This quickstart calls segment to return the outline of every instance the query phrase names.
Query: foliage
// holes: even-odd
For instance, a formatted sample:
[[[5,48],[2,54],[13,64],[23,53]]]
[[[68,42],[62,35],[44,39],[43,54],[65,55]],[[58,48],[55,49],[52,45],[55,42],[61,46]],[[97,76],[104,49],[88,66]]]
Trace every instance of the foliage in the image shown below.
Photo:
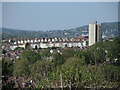
[[[49,49],[45,49],[41,54],[42,57],[50,57],[51,55],[50,50]]]
[[[59,86],[60,78],[61,73],[62,75],[62,77],[65,87],[71,87],[69,86],[73,85],[77,87],[82,85],[80,84],[81,80],[81,74],[79,70],[79,69],[81,66],[81,64],[82,66],[84,62],[81,60],[77,58],[73,58],[75,57],[67,59],[65,63],[60,66],[57,67],[56,70],[54,70],[51,74],[50,78],[52,81],[53,86],[55,86],[56,82]]]
[[[26,50],[28,51],[24,51],[21,55],[21,56],[16,62],[14,65],[14,73],[12,73],[16,76],[19,76],[30,77],[30,73],[31,65],[35,63],[37,61],[41,59],[41,58],[40,54],[37,53],[32,51]]]
[[[74,54],[74,50],[73,50],[70,48],[65,48],[64,52],[62,54],[65,59],[72,57]]]
[[[12,61],[8,59],[4,59],[3,57],[2,62],[2,75],[5,76],[12,76],[13,70],[13,61]]]
[[[91,63],[92,65],[93,61],[93,57],[91,52],[89,51],[82,51],[78,50],[74,52],[74,57],[77,57],[81,59],[82,61],[84,59],[85,64],[90,64]]]
[[[17,47],[13,50],[23,50],[25,49],[21,47]]]
[[[41,89],[42,87],[49,88],[59,88],[61,84],[64,88],[89,88],[87,87],[94,88],[98,88],[105,87],[109,88],[114,87],[116,88],[119,87],[120,83],[120,47],[120,39],[117,37],[112,41],[98,42],[93,45],[87,50],[83,50],[83,51],[71,49],[67,47],[63,50],[62,54],[57,52],[58,51],[54,51],[54,53],[50,53],[50,49],[41,50],[41,52],[39,53],[37,53],[31,50],[26,50],[21,54],[19,59],[17,59],[14,66],[12,61],[3,59],[2,62],[4,66],[3,67],[3,74],[8,76],[12,75],[20,77],[19,76],[32,78],[36,83],[38,88],[40,87]],[[13,73],[12,71],[13,69]]]
[[[40,54],[30,50],[24,50],[26,51],[22,52],[21,57],[21,59],[25,59],[24,58],[28,60],[29,62],[33,64],[34,63],[38,60],[42,59],[41,58],[41,55]]]
[[[53,60],[52,58],[53,66],[56,67],[58,65],[60,65],[64,63],[65,61],[64,57],[62,56],[64,55],[59,54],[61,53],[55,52],[53,55]]]
[[[105,55],[106,57],[105,48],[103,47],[103,43],[102,42],[98,42],[94,44],[90,49],[90,51],[93,56],[94,62],[93,60],[94,64],[95,64],[98,65],[96,64],[103,63],[106,59]]]
[[[75,86],[73,87],[77,87],[81,86],[81,76],[80,69],[82,66],[83,64],[84,66],[84,60],[82,60],[78,58],[69,58],[62,66],[62,71],[61,69],[62,72],[61,73],[63,74],[63,78],[65,79],[66,84],[72,84]]]
[[[30,61],[29,63],[28,59],[21,59],[17,61],[14,65],[14,73],[13,71],[14,76],[20,77],[18,76],[25,77],[29,77],[30,73]]]
[[[13,81],[9,82],[7,82],[3,85],[1,90],[5,90],[12,89],[14,88],[15,82]]]
[[[49,61],[43,60],[39,60],[41,61],[38,61],[32,65],[31,70],[31,76],[37,83],[37,84],[42,86],[43,84],[43,86],[47,84],[48,83],[49,83],[48,79],[47,79],[49,71],[51,70],[51,62]]]
[[[2,49],[2,54],[5,54],[6,52],[6,50]]]

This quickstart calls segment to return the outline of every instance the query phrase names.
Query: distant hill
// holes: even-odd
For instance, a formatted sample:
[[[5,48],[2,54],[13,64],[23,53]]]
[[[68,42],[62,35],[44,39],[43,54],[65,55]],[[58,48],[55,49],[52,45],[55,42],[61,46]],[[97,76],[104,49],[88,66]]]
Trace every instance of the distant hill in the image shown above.
[[[25,38],[42,37],[74,37],[88,34],[88,25],[84,26],[83,26],[71,29],[65,30],[60,30],[44,31],[32,31],[22,30],[14,29],[2,28],[2,37],[5,38],[15,37],[15,38],[19,37],[22,38],[26,37]],[[109,37],[113,37],[118,35],[118,23],[116,22],[108,22],[106,23],[102,23],[101,26],[102,33],[103,37],[107,36]]]
[[[102,23],[101,25],[102,35],[104,36],[113,37],[118,36],[118,22],[111,22],[107,23]]]
[[[47,32],[39,31],[34,31],[20,30],[14,29],[2,28],[2,33],[3,37],[9,38],[10,37],[16,37],[14,38],[18,37],[22,38],[23,37],[27,37],[31,38],[36,37],[47,37],[44,35],[48,35]]]

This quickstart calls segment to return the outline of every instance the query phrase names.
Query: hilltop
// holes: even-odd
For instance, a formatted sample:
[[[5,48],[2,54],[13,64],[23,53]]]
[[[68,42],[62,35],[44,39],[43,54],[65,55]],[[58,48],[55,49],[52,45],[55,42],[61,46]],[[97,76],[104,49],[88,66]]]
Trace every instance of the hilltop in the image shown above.
[[[4,38],[8,38],[12,37],[16,38],[20,37],[18,38],[32,38],[37,37],[35,38],[39,37],[43,38],[42,37],[48,38],[46,37],[75,37],[88,34],[88,25],[84,25],[86,26],[83,26],[71,29],[63,30],[57,30],[41,31],[34,31],[22,30],[16,29],[2,28],[2,37]],[[106,23],[101,23],[102,36],[104,37],[108,36],[109,37],[114,37],[118,35],[118,22],[108,22]]]

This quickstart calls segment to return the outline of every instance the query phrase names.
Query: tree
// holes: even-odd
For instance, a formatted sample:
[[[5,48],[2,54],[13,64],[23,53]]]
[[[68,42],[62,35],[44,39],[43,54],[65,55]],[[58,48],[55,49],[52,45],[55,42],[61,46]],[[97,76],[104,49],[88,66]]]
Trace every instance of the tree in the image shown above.
[[[62,53],[63,57],[66,59],[73,56],[74,54],[74,50],[73,50],[70,48],[66,48]]]
[[[81,59],[82,61],[84,59],[85,60],[85,64],[87,64],[91,63],[92,65],[93,61],[93,58],[90,51],[88,50],[84,51],[76,50],[74,53],[74,57],[77,57]]]
[[[32,51],[26,50],[23,52],[22,53],[19,59],[17,59],[15,64],[14,65],[14,74],[15,76],[19,76],[30,77],[30,73],[32,73],[30,71],[31,67],[35,62],[40,60],[41,58],[40,54],[37,53]]]
[[[119,85],[120,81],[120,71],[119,73],[120,69],[119,66],[111,65],[112,64],[107,64],[105,65],[104,66],[104,71],[103,72],[107,81],[109,82],[113,82],[115,84],[117,82],[116,86],[117,85]]]
[[[99,86],[99,88],[104,85],[106,81],[105,80],[104,75],[101,70],[101,67],[100,69],[98,64],[98,66],[94,65],[86,65],[88,66],[83,66],[81,70],[82,76],[82,85],[85,87],[98,88]]]
[[[13,61],[12,61],[8,59],[3,58],[2,61],[2,75],[8,77],[12,76],[13,74]]]
[[[42,59],[41,58],[41,55],[40,54],[30,50],[26,50],[23,52],[22,53],[20,57],[21,59],[25,59],[24,58],[28,60],[29,62],[33,64],[34,63],[38,60]]]
[[[90,47],[91,56],[92,54],[93,56],[94,64],[98,65],[100,63],[104,63],[102,62],[106,61],[106,54],[104,46],[102,42],[98,42],[96,43]]]
[[[119,49],[120,45],[120,39],[117,37],[115,37],[113,41],[107,41],[103,42],[104,46],[104,47],[107,52],[106,55],[107,53],[107,59],[110,61],[108,62],[115,63],[117,61],[118,63],[120,60],[120,47]],[[120,65],[119,63],[117,64]]]
[[[14,70],[13,75],[18,77],[22,76],[23,77],[30,77],[30,65],[31,65],[29,61],[27,60],[29,59],[24,59],[26,58],[22,59],[17,60],[17,61],[14,65]]]
[[[80,69],[82,66],[82,64],[83,66],[85,62],[83,62],[85,61],[78,58],[72,57],[73,58],[68,58],[66,62],[62,65],[61,69],[61,73],[63,74],[64,81],[67,86],[71,88],[74,87],[81,87],[82,86],[81,83],[81,76]]]
[[[41,55],[43,58],[48,57],[52,56],[51,55],[50,50],[49,49],[45,49],[41,54]]]
[[[49,80],[48,79],[49,73],[51,69],[51,62],[49,61],[43,60],[39,60],[41,61],[38,61],[32,65],[31,70],[31,76],[33,79],[34,80],[37,82],[37,85],[48,87],[46,86],[49,84]]]
[[[55,85],[57,84],[58,86],[61,82],[60,77],[61,79],[61,75],[62,75],[63,87],[68,87],[68,88],[72,87],[70,88],[75,87],[81,87],[81,74],[79,70],[81,69],[79,69],[83,64],[84,62],[78,58],[76,58],[72,57],[72,58],[67,59],[67,61],[65,61],[65,63],[60,66],[57,66],[56,69],[54,69],[50,75],[50,78],[52,85],[57,87],[59,87]]]
[[[8,90],[6,89],[11,88],[13,88],[14,84],[14,82],[6,82],[10,76],[11,77],[13,74],[13,67],[14,69],[13,64],[14,64],[12,60],[3,58],[1,62],[0,61],[0,66],[1,70],[0,73],[3,77],[2,78],[2,89]],[[2,66],[1,67],[1,65],[2,65]],[[1,80],[1,79],[0,78],[0,80]]]
[[[53,55],[53,60],[52,60],[54,68],[55,67],[58,65],[60,65],[64,63],[65,61],[64,57],[62,56],[64,55],[59,54],[61,53],[55,52]]]
[[[6,50],[2,49],[2,54],[5,54],[6,52]]]
[[[26,43],[25,46],[25,47],[26,50],[30,50],[31,48],[31,47],[30,43]]]
[[[13,50],[23,50],[25,49],[21,47],[17,47]]]

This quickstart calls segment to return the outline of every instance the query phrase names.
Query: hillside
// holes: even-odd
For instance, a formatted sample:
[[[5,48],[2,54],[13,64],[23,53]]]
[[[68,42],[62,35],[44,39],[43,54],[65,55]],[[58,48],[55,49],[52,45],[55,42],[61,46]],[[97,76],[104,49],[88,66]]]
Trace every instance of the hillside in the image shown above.
[[[83,26],[71,29],[65,30],[60,30],[44,31],[34,31],[20,30],[14,29],[2,28],[2,36],[3,38],[18,37],[22,38],[24,37],[28,38],[27,37],[31,38],[36,37],[74,37],[88,34],[88,25],[84,26]],[[118,35],[118,23],[116,22],[109,22],[107,23],[102,23],[101,25],[102,35],[103,37],[107,36],[109,37],[113,37]]]

